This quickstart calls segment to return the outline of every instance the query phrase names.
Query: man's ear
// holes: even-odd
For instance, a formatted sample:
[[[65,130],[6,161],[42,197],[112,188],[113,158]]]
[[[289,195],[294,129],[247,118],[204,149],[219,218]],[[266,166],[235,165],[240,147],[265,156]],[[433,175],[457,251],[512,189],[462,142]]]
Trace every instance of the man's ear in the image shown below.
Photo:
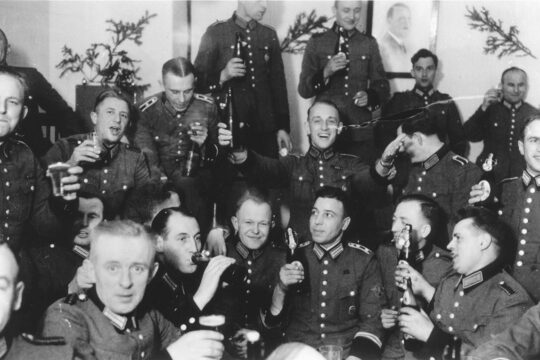
[[[304,127],[306,131],[306,134],[309,135],[310,135],[310,133],[309,120],[308,120],[304,122]]]
[[[518,140],[518,147],[519,151],[522,156],[524,155],[524,145],[523,140]]]
[[[238,218],[236,216],[232,216],[231,218],[231,222],[235,231],[235,235],[236,234],[238,233],[239,225]]]
[[[342,224],[342,231],[344,231],[349,227],[351,220],[351,219],[348,215],[347,217],[343,219]]]
[[[159,263],[155,261],[152,267],[151,271],[148,281],[148,284],[155,276],[156,275],[159,268]]]
[[[420,237],[424,239],[428,237],[432,230],[431,225],[427,224],[426,224],[422,226],[420,230]]]
[[[14,301],[13,306],[13,311],[18,311],[21,307],[23,295],[24,287],[25,287],[23,281],[18,281],[15,287]]]
[[[486,233],[482,233],[480,236],[480,245],[482,250],[487,250],[485,249],[489,248],[493,241],[491,235],[490,235]]]
[[[23,107],[21,120],[26,118],[26,117],[28,113],[28,108],[26,105]]]
[[[422,134],[418,132],[414,132],[412,136],[413,139],[416,139],[417,143],[420,145],[424,144],[423,143],[423,138]]]
[[[156,250],[158,253],[162,253],[163,251],[164,244],[164,240],[162,236],[160,235],[158,235],[156,241]]]
[[[90,114],[90,117],[93,124],[96,125],[97,123],[97,113],[94,111],[93,110]]]

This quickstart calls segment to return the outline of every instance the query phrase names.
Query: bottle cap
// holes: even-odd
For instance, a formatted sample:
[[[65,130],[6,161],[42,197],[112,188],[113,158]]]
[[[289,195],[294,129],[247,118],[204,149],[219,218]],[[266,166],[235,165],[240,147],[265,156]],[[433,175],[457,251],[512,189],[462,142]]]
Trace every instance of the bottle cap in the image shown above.
[[[251,330],[245,333],[245,337],[248,342],[252,343],[256,342],[260,340],[260,334],[259,332],[254,330]]]

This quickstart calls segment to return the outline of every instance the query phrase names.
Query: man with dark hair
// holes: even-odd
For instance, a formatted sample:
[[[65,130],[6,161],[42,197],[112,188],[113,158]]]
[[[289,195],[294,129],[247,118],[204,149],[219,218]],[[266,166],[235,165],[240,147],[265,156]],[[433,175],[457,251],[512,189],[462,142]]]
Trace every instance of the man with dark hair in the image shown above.
[[[535,115],[526,119],[519,134],[518,149],[526,164],[520,177],[514,177],[505,179],[499,184],[497,189],[490,189],[480,184],[473,186],[469,203],[475,203],[487,198],[490,203],[489,197],[495,201],[494,205],[498,210],[500,217],[512,227],[514,234],[518,241],[512,252],[516,257],[512,259],[512,274],[529,293],[535,302],[540,301],[540,277],[538,276],[540,243],[540,222],[536,221],[540,215],[540,193],[538,186],[540,186],[540,161],[538,157],[540,150],[540,115]]]
[[[274,289],[270,309],[265,315],[265,324],[275,323],[281,320],[286,322],[286,341],[300,341],[316,348],[323,345],[340,344],[344,349],[343,359],[376,359],[381,357],[383,330],[379,320],[381,309],[385,303],[379,266],[373,253],[363,246],[355,242],[345,243],[344,234],[351,222],[349,204],[350,200],[345,192],[336,188],[326,186],[317,191],[310,218],[310,230],[312,242],[301,243],[298,250],[305,260],[303,264],[296,262],[282,265],[279,275],[279,282]],[[300,292],[293,290],[293,285],[307,281],[306,287]]]
[[[503,72],[499,89],[489,89],[486,93],[482,104],[463,126],[468,140],[473,142],[484,141],[484,148],[477,160],[477,164],[483,164],[491,153],[496,163],[493,170],[496,182],[508,177],[519,176],[525,165],[518,149],[519,132],[525,120],[530,116],[536,114],[538,110],[525,101],[528,90],[528,78],[525,71],[517,67],[510,67]]]
[[[432,199],[420,194],[404,195],[398,202],[394,212],[392,224],[393,243],[382,243],[376,251],[376,255],[380,263],[383,277],[383,283],[390,307],[382,310],[381,321],[384,328],[388,330],[387,338],[382,359],[400,359],[404,357],[406,351],[401,344],[401,334],[396,325],[401,294],[395,284],[394,274],[398,261],[399,252],[404,251],[403,246],[409,246],[409,264],[424,276],[430,285],[436,287],[451,270],[452,264],[451,256],[435,244],[447,244],[447,230],[446,217],[440,206]],[[403,232],[407,224],[411,226],[409,240],[410,244],[406,245]]]
[[[164,91],[147,99],[139,106],[140,116],[135,135],[135,143],[146,155],[150,164],[152,178],[156,180],[167,180],[175,185],[177,192],[183,195],[184,205],[196,215],[197,219],[205,231],[208,226],[209,218],[209,208],[207,199],[209,176],[204,165],[213,160],[217,154],[217,108],[212,98],[195,93],[195,87],[196,79],[193,65],[185,58],[179,57],[168,60],[162,67],[162,76]],[[196,159],[200,159],[200,163],[196,164]]]
[[[6,60],[11,48],[5,33],[0,29],[0,70],[8,70],[13,71],[21,75],[25,80],[28,86],[28,95],[25,100],[25,104],[28,108],[28,114],[20,123],[18,129],[22,136],[22,140],[29,145],[36,155],[41,156],[50,148],[51,144],[50,140],[43,137],[41,125],[45,125],[40,121],[39,107],[47,112],[47,117],[51,119],[59,134],[63,137],[83,132],[84,127],[82,119],[73,112],[73,111],[58,93],[37,69],[33,68],[12,66],[8,65]]]
[[[163,209],[167,208],[180,207],[181,201],[179,194],[176,191],[174,185],[168,183],[164,184],[158,183],[151,183],[135,190],[124,207],[122,218],[132,220],[138,223],[150,226],[155,216]]]
[[[237,8],[232,17],[225,21],[219,21],[209,26],[203,36],[195,62],[195,66],[200,76],[198,88],[201,93],[210,93],[222,99],[230,86],[232,90],[234,105],[239,121],[247,125],[246,146],[266,156],[277,157],[278,149],[284,147],[291,150],[289,109],[283,62],[281,56],[281,50],[276,31],[272,28],[260,23],[266,11],[267,0],[239,0]],[[243,58],[235,57],[233,51],[238,35],[241,39]]]
[[[398,135],[386,148],[375,166],[377,173],[386,175],[386,181],[390,182],[390,177],[395,174],[395,179],[391,181],[394,188],[394,195],[423,194],[437,201],[446,213],[451,221],[459,209],[467,204],[470,187],[479,181],[481,174],[481,170],[465,158],[452,152],[442,140],[443,132],[437,125],[433,111],[429,110],[422,110],[417,114],[405,120],[399,120]],[[411,167],[407,174],[407,169],[394,166],[394,160],[402,152],[410,161]]]
[[[427,49],[421,49],[412,56],[411,61],[412,65],[411,74],[415,81],[414,89],[402,92],[396,92],[389,101],[383,108],[383,116],[391,116],[407,110],[422,108],[429,108],[433,115],[433,119],[442,131],[442,139],[450,148],[454,153],[465,156],[467,144],[464,133],[461,117],[458,109],[450,96],[435,89],[435,79],[437,74],[438,64],[438,59],[436,55]],[[395,133],[395,127],[390,126],[383,129],[378,125],[382,137],[379,141],[379,146],[386,146],[391,140]]]
[[[402,2],[392,4],[388,9],[386,16],[387,30],[380,40],[381,55],[385,69],[389,72],[399,72],[403,70],[403,66],[407,63],[412,49],[408,39],[411,28],[411,11],[408,5]]]
[[[359,32],[356,28],[357,24],[360,19],[362,1],[336,1],[332,10],[336,17],[336,21],[332,28],[323,33],[313,35],[306,47],[303,59],[298,89],[301,96],[307,99],[315,96],[316,100],[329,99],[335,103],[343,116],[342,122],[346,125],[360,125],[373,119],[372,113],[388,100],[389,88],[376,40]],[[375,156],[375,150],[373,144],[373,127],[355,126],[348,128],[344,138],[340,139],[340,151],[356,155],[365,161],[371,161]],[[340,38],[344,39],[343,48],[336,55],[336,50],[339,46]]]
[[[427,314],[408,307],[402,307],[397,320],[402,332],[426,343],[424,347],[414,355],[418,358],[438,357],[446,346],[461,341],[461,355],[468,355],[474,348],[487,341],[516,322],[533,303],[519,283],[504,270],[506,263],[505,254],[513,245],[507,242],[510,232],[506,224],[497,219],[497,215],[484,208],[476,207],[460,210],[460,221],[455,225],[452,241],[447,245],[452,254],[454,272],[443,280],[436,288],[428,283],[421,274],[405,263],[400,263],[396,272],[396,283],[403,283],[403,278],[410,278],[414,293],[429,304]]]

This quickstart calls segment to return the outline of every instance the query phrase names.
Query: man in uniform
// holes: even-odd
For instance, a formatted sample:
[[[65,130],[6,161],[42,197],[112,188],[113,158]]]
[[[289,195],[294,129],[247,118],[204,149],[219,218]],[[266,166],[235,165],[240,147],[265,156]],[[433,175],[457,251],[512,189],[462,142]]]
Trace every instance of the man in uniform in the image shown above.
[[[86,297],[60,299],[49,308],[45,314],[42,335],[54,334],[63,336],[81,357],[94,359],[129,358],[152,359],[156,358],[171,359],[198,359],[202,358],[221,359],[223,335],[213,331],[201,331],[179,337],[180,332],[157,311],[145,305],[142,301],[146,287],[157,269],[154,260],[155,251],[153,238],[143,226],[129,221],[111,221],[102,223],[93,230],[89,258],[96,286],[89,290]]]
[[[423,194],[437,201],[449,217],[450,222],[460,208],[466,205],[468,200],[470,187],[479,181],[482,171],[476,166],[463,157],[452,152],[442,140],[442,134],[434,118],[433,113],[430,109],[422,111],[417,115],[404,121],[398,128],[398,135],[386,148],[376,165],[377,173],[395,174],[395,178],[392,182],[395,196],[418,193]],[[410,171],[394,166],[394,159],[401,152],[408,157],[411,164]]]
[[[186,59],[180,57],[171,59],[164,64],[162,70],[162,76],[164,92],[151,97],[142,103],[139,108],[140,116],[135,135],[135,143],[146,155],[151,167],[151,174],[153,179],[167,179],[174,184],[186,207],[195,214],[205,232],[209,221],[209,209],[207,197],[209,190],[208,181],[208,175],[203,165],[217,154],[217,109],[212,98],[194,93],[196,79],[194,66]],[[201,158],[201,168],[197,168],[196,160],[191,161],[190,155],[191,151],[195,152],[193,158]]]
[[[404,196],[400,199],[395,209],[392,226],[393,244],[382,244],[376,251],[376,255],[380,263],[383,277],[383,283],[389,304],[392,308],[382,309],[381,321],[384,328],[388,330],[387,338],[382,359],[402,359],[405,355],[403,346],[401,344],[401,334],[396,325],[398,313],[397,309],[400,305],[400,298],[402,294],[395,285],[395,278],[394,274],[398,261],[399,252],[403,251],[404,241],[405,241],[403,231],[406,225],[411,225],[411,230],[409,240],[409,264],[426,278],[427,282],[436,288],[443,278],[451,271],[452,261],[449,253],[433,244],[447,242],[443,240],[435,241],[438,237],[447,238],[447,232],[445,215],[439,205],[433,200],[423,195],[416,194]]]
[[[216,256],[209,261],[205,269],[198,269],[198,265],[192,261],[192,256],[201,249],[201,235],[199,225],[193,215],[179,208],[167,208],[162,210],[157,214],[152,222],[152,230],[157,236],[156,249],[159,255],[159,267],[156,275],[150,284],[146,296],[148,302],[159,311],[181,331],[192,330],[196,320],[201,315],[216,293],[220,280],[221,275],[235,260],[222,256]]]
[[[287,91],[279,41],[275,29],[260,23],[266,11],[267,0],[240,0],[236,11],[230,19],[210,25],[201,39],[201,45],[194,63],[200,77],[198,87],[200,92],[213,94],[222,98],[228,87],[232,87],[234,108],[237,112],[239,122],[246,124],[248,130],[246,136],[246,146],[266,156],[277,157],[278,149],[285,148],[290,150],[292,146],[289,134],[290,129]],[[232,57],[237,34],[241,36],[244,58]]]
[[[396,273],[396,283],[403,283],[403,277],[410,277],[414,293],[429,303],[428,312],[429,316],[410,307],[402,307],[398,320],[401,331],[427,344],[416,354],[420,358],[435,357],[442,352],[445,346],[461,341],[461,353],[466,355],[473,349],[515,323],[533,303],[525,291],[513,277],[503,270],[507,264],[509,252],[513,246],[507,226],[499,220],[495,214],[484,208],[468,208],[460,211],[461,219],[455,226],[452,241],[447,245],[452,254],[454,272],[443,280],[437,288],[430,285],[416,270],[404,263],[399,264]]]
[[[512,250],[516,256],[513,262],[513,275],[529,293],[535,302],[540,301],[540,277],[538,276],[540,269],[538,254],[540,250],[540,224],[536,220],[540,214],[540,161],[538,157],[540,150],[540,115],[536,115],[527,119],[519,135],[518,148],[524,159],[526,165],[520,176],[506,179],[501,182],[499,189],[494,189],[491,195],[487,188],[477,184],[472,188],[470,203],[476,203],[494,194],[495,205],[501,218],[511,226],[518,241],[517,248]]]
[[[503,72],[501,78],[501,89],[491,89],[486,92],[482,105],[478,109],[464,125],[465,133],[469,141],[475,142],[484,140],[484,148],[477,160],[477,164],[483,164],[489,154],[493,154],[496,164],[493,171],[497,182],[507,177],[520,176],[524,166],[523,158],[518,151],[518,140],[519,132],[525,120],[530,116],[539,111],[525,101],[528,89],[528,79],[525,71],[516,67],[510,67]]]
[[[28,88],[28,97],[27,101],[28,113],[21,123],[19,129],[22,136],[22,140],[27,143],[37,156],[42,156],[50,148],[51,144],[50,140],[43,137],[41,128],[43,124],[40,121],[38,107],[42,108],[53,121],[59,134],[63,137],[83,132],[82,119],[74,113],[68,105],[37,69],[24,67],[17,67],[8,65],[6,59],[11,47],[4,32],[0,28],[0,70],[8,70],[13,71],[21,75],[27,84]]]
[[[348,200],[346,193],[339,189],[326,186],[317,192],[310,219],[310,229],[312,241],[301,244],[299,249],[305,261],[301,266],[298,262],[286,264],[280,270],[279,281],[274,290],[271,306],[265,317],[266,323],[271,323],[286,316],[286,341],[300,341],[316,348],[323,345],[338,344],[344,348],[344,359],[378,359],[382,350],[382,341],[383,329],[379,320],[381,309],[384,305],[384,296],[379,266],[374,255],[371,251],[355,242],[346,242],[342,235],[350,223]],[[310,291],[298,292],[291,289],[293,285],[306,281]]]
[[[130,100],[118,90],[108,89],[100,93],[95,100],[94,111],[89,114],[95,127],[93,140],[91,134],[80,134],[59,140],[44,156],[43,161],[48,165],[58,162],[65,162],[73,166],[81,166],[83,169],[81,190],[102,198],[108,211],[107,218],[111,219],[117,216],[130,193],[134,190],[150,182],[150,174],[148,164],[142,152],[131,145],[121,142],[132,115]]]
[[[404,3],[398,2],[388,8],[386,16],[387,30],[382,37],[380,43],[380,48],[384,66],[386,71],[391,72],[400,72],[404,70],[409,58],[411,51],[411,44],[408,43],[411,26],[411,12],[409,7]]]
[[[415,81],[415,85],[413,89],[408,91],[394,93],[392,97],[383,109],[383,116],[391,116],[407,110],[428,107],[433,113],[434,119],[444,134],[443,138],[453,152],[460,155],[465,156],[467,144],[459,111],[449,95],[438,91],[434,87],[434,81],[437,73],[438,65],[438,57],[430,51],[426,49],[422,49],[413,55],[411,59],[412,67],[411,74]],[[386,146],[395,133],[395,127],[388,127],[382,135],[381,144],[378,145]],[[391,138],[386,140],[387,135]]]
[[[376,40],[359,32],[356,28],[361,12],[361,1],[336,1],[333,10],[336,17],[336,22],[331,29],[321,34],[314,35],[309,41],[305,50],[298,88],[300,95],[304,98],[329,99],[336,104],[344,117],[343,121],[345,125],[359,125],[372,120],[372,113],[388,100],[389,89]],[[371,126],[361,127],[348,127],[345,138],[340,139],[340,151],[357,155],[365,161],[373,160],[375,156],[373,141],[373,130]],[[344,41],[343,51],[335,52],[340,38]]]

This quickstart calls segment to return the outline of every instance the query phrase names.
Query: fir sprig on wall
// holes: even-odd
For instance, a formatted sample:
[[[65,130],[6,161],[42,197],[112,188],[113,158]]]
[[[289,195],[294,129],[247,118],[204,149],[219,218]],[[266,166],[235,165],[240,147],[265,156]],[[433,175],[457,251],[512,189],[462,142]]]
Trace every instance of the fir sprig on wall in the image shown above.
[[[500,59],[504,56],[514,55],[522,57],[529,56],[536,59],[529,48],[524,45],[518,38],[520,32],[516,26],[510,26],[507,32],[504,30],[502,22],[500,19],[495,20],[490,14],[488,10],[484,7],[479,11],[474,7],[471,9],[467,7],[467,14],[465,15],[470,21],[469,26],[473,29],[483,32],[491,33],[486,40],[486,45],[484,48],[484,54],[496,54]]]
[[[281,44],[281,51],[295,54],[303,53],[309,39],[313,34],[320,33],[328,29],[324,24],[330,19],[325,16],[317,16],[315,10],[312,10],[309,15],[305,12],[298,14],[293,25],[289,27],[287,34]]]

